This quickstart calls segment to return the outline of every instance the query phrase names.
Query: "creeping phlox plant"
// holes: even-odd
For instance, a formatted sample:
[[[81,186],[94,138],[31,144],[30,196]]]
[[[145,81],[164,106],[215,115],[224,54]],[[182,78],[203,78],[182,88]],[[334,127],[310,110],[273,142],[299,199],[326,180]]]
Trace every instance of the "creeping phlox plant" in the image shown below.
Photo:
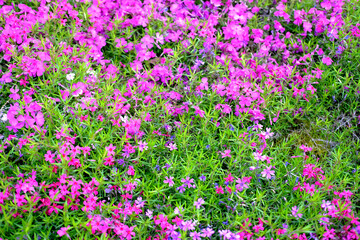
[[[359,201],[360,197],[359,153],[360,145],[359,71],[360,5],[357,0],[209,0],[56,0],[0,0],[0,172],[0,239],[212,239],[273,239],[346,239],[360,239]]]

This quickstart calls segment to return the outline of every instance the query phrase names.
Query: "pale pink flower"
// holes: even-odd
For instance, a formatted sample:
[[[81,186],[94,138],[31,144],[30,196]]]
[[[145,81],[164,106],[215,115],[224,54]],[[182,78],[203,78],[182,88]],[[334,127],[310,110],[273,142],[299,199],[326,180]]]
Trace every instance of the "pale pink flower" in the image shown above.
[[[272,169],[272,166],[270,166],[266,168],[261,172],[263,178],[264,177],[266,178],[269,179],[274,175],[275,171],[270,169]]]
[[[171,143],[166,147],[170,149],[170,151],[176,150],[177,148],[175,143]]]

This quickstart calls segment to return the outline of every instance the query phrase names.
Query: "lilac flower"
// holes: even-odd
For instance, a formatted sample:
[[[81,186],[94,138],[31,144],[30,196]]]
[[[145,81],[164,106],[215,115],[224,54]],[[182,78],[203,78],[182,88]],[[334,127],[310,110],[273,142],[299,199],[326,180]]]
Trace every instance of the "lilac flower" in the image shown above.
[[[245,189],[249,188],[249,186],[247,182],[241,179],[236,180],[236,183],[239,183],[235,185],[236,189],[236,190],[241,192],[242,191]]]
[[[191,232],[190,234],[190,238],[191,236],[193,240],[200,240],[201,239],[200,236],[201,236],[200,233],[199,233],[195,231],[196,232]]]
[[[198,200],[194,202],[194,206],[198,209],[200,209],[201,205],[202,205],[206,202],[201,198],[198,199]]]
[[[324,225],[325,226],[329,225],[330,221],[330,219],[326,217],[322,217],[322,219],[321,217],[319,221],[320,225]]]
[[[181,233],[174,231],[170,231],[171,238],[169,239],[176,240],[181,240]]]
[[[108,188],[105,189],[106,194],[107,193],[109,193],[113,190],[111,190],[111,185],[109,185]]]
[[[210,227],[206,227],[208,228],[202,230],[201,233],[202,231],[201,236],[204,237],[208,237],[210,238],[214,233],[213,229],[210,228]]]
[[[118,160],[117,161],[119,165],[123,165],[124,163],[124,159],[122,158]]]
[[[230,239],[232,234],[233,233],[229,230],[219,230],[219,235],[224,237],[224,239]]]
[[[198,178],[202,181],[206,181],[206,176],[203,175]]]
[[[322,205],[321,206],[325,211],[331,206],[331,202],[329,201],[322,200]]]
[[[181,224],[181,229],[184,231],[190,230],[194,230],[196,225],[197,225],[196,221],[193,221],[189,220],[187,221],[183,221]]]

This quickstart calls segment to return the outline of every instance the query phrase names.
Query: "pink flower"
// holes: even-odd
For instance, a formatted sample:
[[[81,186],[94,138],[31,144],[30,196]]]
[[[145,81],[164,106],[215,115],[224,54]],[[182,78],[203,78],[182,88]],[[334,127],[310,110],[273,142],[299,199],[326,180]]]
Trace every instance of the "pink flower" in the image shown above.
[[[322,60],[323,63],[329,66],[330,65],[331,65],[333,61],[332,60],[330,57],[324,57]]]
[[[305,152],[312,151],[312,148],[310,147],[304,146],[306,145],[301,145],[299,148],[303,150]]]
[[[194,206],[198,209],[200,209],[201,205],[202,205],[206,202],[201,198],[198,199],[198,200],[194,202]]]
[[[221,1],[222,0],[210,0],[210,3],[214,5],[215,7],[219,7],[219,6],[223,5]]]
[[[10,89],[10,92],[13,93],[8,96],[14,100],[19,100],[20,98],[20,96],[17,92],[20,90],[16,87],[15,89],[13,88]]]
[[[164,183],[168,183],[171,188],[174,184],[173,177],[172,176],[168,177],[166,175],[164,182]]]
[[[297,206],[293,206],[295,207],[292,207],[292,211],[291,211],[293,216],[298,219],[302,217],[302,214],[297,212],[299,211],[299,210]]]
[[[107,155],[110,156],[114,156],[115,154],[114,150],[116,149],[116,146],[114,146],[111,144],[107,147],[104,148],[107,150]]]
[[[231,153],[230,155],[231,151],[232,150],[228,149],[223,152],[220,152],[222,156],[222,158],[229,157],[231,158]]]
[[[307,32],[311,32],[312,30],[312,24],[308,22],[303,22],[303,25],[305,33]]]
[[[223,178],[228,182],[233,182],[234,178],[231,174],[230,172],[226,178]]]
[[[194,106],[195,111],[195,115],[198,115],[203,118],[205,114],[206,113],[197,106]]]
[[[202,229],[202,237],[211,237],[214,233],[213,229],[212,229],[209,227],[205,228],[207,229]]]
[[[134,170],[133,166],[129,166],[127,173],[129,175],[133,176],[135,174],[135,170]]]
[[[127,43],[125,39],[123,38],[119,38],[121,39],[115,39],[116,44],[117,43],[116,47],[119,48],[126,45]]]
[[[154,42],[153,38],[152,38],[148,35],[144,36],[141,40],[142,46],[149,49],[152,48],[153,45],[152,45]]]
[[[69,235],[68,234],[66,231],[70,228],[70,225],[66,227],[63,227],[59,230],[57,232],[59,236]]]
[[[164,37],[158,33],[156,33],[156,41],[157,43],[164,44]]]
[[[216,193],[219,194],[223,194],[224,192],[222,187],[220,186],[219,185],[216,189]]]
[[[148,143],[140,141],[139,142],[139,146],[138,147],[140,152],[141,152],[148,149],[148,145],[147,147]]]

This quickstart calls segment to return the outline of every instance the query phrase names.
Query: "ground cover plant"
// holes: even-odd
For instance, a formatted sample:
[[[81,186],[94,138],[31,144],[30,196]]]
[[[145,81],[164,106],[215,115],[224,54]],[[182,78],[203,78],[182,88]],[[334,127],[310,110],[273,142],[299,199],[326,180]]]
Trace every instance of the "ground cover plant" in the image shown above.
[[[356,0],[209,0],[91,0],[0,0],[0,227],[0,239],[260,239],[360,239],[359,151],[360,147],[359,67],[360,59],[360,3]]]

